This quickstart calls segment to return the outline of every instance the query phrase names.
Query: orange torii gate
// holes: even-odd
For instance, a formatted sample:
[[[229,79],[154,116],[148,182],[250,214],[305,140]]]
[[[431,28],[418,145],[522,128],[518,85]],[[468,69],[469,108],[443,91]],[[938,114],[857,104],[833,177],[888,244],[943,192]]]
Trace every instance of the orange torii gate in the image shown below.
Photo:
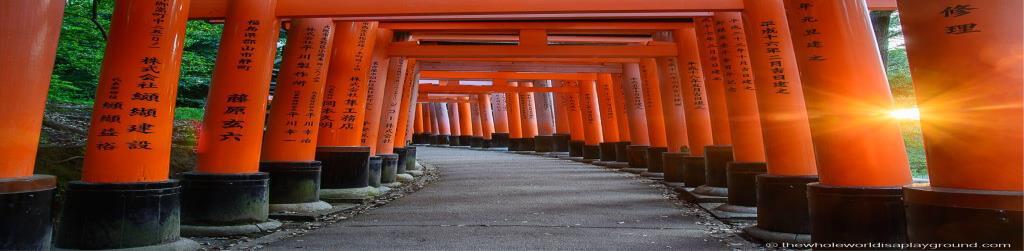
[[[806,104],[820,182],[808,186],[811,233],[814,241],[833,242],[880,241],[953,241],[957,238],[1011,242],[1019,248],[1021,208],[1020,137],[1021,92],[1019,47],[1021,26],[1020,1],[968,1],[972,8],[949,14],[946,8],[965,3],[948,1],[899,1],[907,19],[908,49],[917,74],[930,81],[919,83],[918,96],[922,105],[933,186],[912,186],[895,123],[878,117],[893,104],[875,50],[866,15],[868,7],[895,8],[895,1],[842,0],[838,1],[786,0],[784,6],[768,6],[776,13],[786,10],[791,32],[810,36],[793,36],[794,51],[806,92]],[[448,1],[404,4],[389,0],[370,4],[336,0],[263,0],[231,5],[229,0],[197,1],[167,0],[168,9],[146,1],[120,0],[115,8],[109,46],[120,51],[106,55],[100,81],[82,181],[70,184],[56,236],[56,247],[77,249],[142,247],[187,242],[172,231],[180,223],[170,220],[133,228],[131,240],[118,234],[80,238],[98,228],[132,226],[110,221],[111,207],[136,200],[108,195],[129,193],[158,194],[167,202],[130,209],[164,220],[177,213],[201,217],[215,206],[177,207],[178,183],[166,177],[174,85],[181,58],[181,45],[186,17],[224,20],[237,27],[239,16],[260,21],[247,21],[245,29],[270,26],[286,17],[345,17],[366,20],[389,16],[452,19],[478,14],[530,19],[530,13],[558,13],[570,15],[604,15],[612,13],[635,17],[649,11],[671,11],[683,16],[708,16],[710,11],[743,11],[747,19],[764,15],[753,2],[737,0],[648,1],[641,4],[610,1],[492,1]],[[625,46],[547,45],[546,31],[569,28],[539,23],[510,26],[440,23],[400,24],[422,30],[514,30],[520,33],[520,45],[454,46],[394,42],[387,46],[392,56],[451,58],[485,57],[548,58],[557,61],[565,57],[623,58],[682,57],[680,42]],[[750,137],[750,128],[729,128],[714,122],[727,113],[761,117],[763,127],[770,125],[763,118],[772,114],[762,107],[782,104],[757,98],[741,101],[758,105],[756,110],[710,105],[714,144],[736,144],[735,161],[767,161],[769,174],[808,174],[806,165],[791,169],[772,169],[775,155],[785,163],[796,158],[773,154],[769,139],[792,135],[762,130],[763,136]],[[261,152],[246,145],[236,159],[221,159],[220,149],[230,148],[228,143],[219,143],[205,136],[201,164],[186,191],[208,182],[204,175],[212,173],[247,176],[258,190],[266,180],[249,165]],[[43,83],[38,76],[49,57],[37,57],[51,52],[56,42],[52,21],[47,28],[19,33],[42,33],[43,41],[20,40],[0,46],[14,60],[3,64],[18,81]],[[3,2],[0,19],[34,15],[56,20],[58,1],[39,1],[37,6],[18,0]],[[351,22],[340,22],[338,44],[347,43],[328,68],[341,67],[342,60],[358,59],[352,49],[357,39]],[[952,59],[935,57],[950,48],[984,50],[995,41],[1012,53],[964,54],[954,56],[967,63],[983,62],[984,68],[950,63]],[[720,64],[702,54],[719,49],[701,48],[708,92],[712,104],[724,96],[712,80]],[[365,95],[366,82],[345,84],[328,74],[324,99],[329,103],[331,91],[356,86],[356,96]],[[327,130],[319,137],[330,147],[358,147],[345,141],[351,133]],[[31,173],[24,165],[0,167],[0,174],[24,182]],[[125,100],[118,92],[150,89],[164,97]],[[709,147],[705,154],[708,164],[727,161],[735,154]],[[138,76],[139,68],[151,70],[143,86],[120,85],[123,76]],[[38,125],[18,126],[8,134],[32,135],[38,131]],[[234,83],[215,85],[211,97],[237,90]],[[43,177],[27,180],[45,192],[53,185]],[[203,127],[218,123],[232,119],[222,115],[208,115]],[[246,100],[244,108],[256,111],[266,100]],[[40,236],[32,236],[33,242],[15,249],[44,247]],[[975,222],[960,221],[937,228],[934,224],[960,218],[983,219]],[[33,137],[13,137],[20,146],[35,145]],[[357,22],[369,33],[377,33],[376,22]],[[247,96],[260,96],[263,87],[239,90]],[[765,149],[761,160],[752,148],[758,139]],[[979,138],[985,147],[974,147],[977,143],[958,141],[954,138]],[[135,126],[110,124],[116,119],[131,119]],[[751,55],[756,86],[758,81],[757,56]],[[1009,158],[1007,162],[978,164],[974,161]],[[985,77],[998,88],[973,83]],[[749,45],[758,41],[749,29],[745,40]],[[129,18],[155,13],[165,19]],[[10,98],[16,100],[40,97],[35,87],[35,94]],[[262,38],[269,31],[256,29],[251,36]],[[240,34],[226,34],[223,44],[234,45],[230,38]],[[365,119],[357,114],[353,125],[361,127]],[[0,36],[17,29],[4,24]],[[26,62],[34,69],[8,67]],[[359,70],[338,76],[364,76]],[[232,75],[235,70],[218,70],[218,75]],[[955,79],[935,72],[957,72]],[[245,117],[247,122],[257,124],[263,119]],[[829,47],[799,46],[823,42]],[[734,18],[752,29],[751,21]],[[411,30],[397,25],[382,29]],[[961,123],[971,117],[980,124]],[[271,53],[262,50],[240,56]],[[23,114],[12,121],[33,118]],[[27,102],[40,107],[41,99]],[[724,49],[743,48],[732,43]],[[261,219],[261,211],[248,216]],[[202,199],[190,195],[185,201]],[[977,131],[995,131],[981,136]],[[235,53],[239,48],[222,48]],[[228,190],[245,189],[231,185]],[[3,13],[13,9],[23,13]],[[240,76],[262,79],[266,76]]]

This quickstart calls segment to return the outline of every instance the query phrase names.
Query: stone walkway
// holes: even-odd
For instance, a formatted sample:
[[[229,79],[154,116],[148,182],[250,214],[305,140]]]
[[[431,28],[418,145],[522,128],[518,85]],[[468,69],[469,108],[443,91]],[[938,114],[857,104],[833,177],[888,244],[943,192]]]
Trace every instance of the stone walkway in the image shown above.
[[[274,250],[507,250],[660,250],[664,249],[713,250],[745,249],[753,246],[732,234],[732,230],[698,210],[687,206],[679,206],[652,183],[627,174],[576,162],[528,155],[449,148],[418,147],[418,155],[421,162],[434,165],[441,170],[441,179],[421,190],[364,214],[303,235],[271,244],[266,248]]]

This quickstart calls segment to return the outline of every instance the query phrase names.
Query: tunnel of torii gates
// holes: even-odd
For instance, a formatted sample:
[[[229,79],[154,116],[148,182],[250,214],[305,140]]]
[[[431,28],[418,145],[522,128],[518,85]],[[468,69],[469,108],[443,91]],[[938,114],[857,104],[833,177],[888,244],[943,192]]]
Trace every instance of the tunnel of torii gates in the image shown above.
[[[65,0],[5,0],[0,7],[0,100],[16,109],[0,109],[0,153],[0,249],[86,249],[196,247],[185,236],[239,235],[273,228],[281,224],[267,218],[271,211],[318,211],[332,206],[321,200],[368,199],[387,187],[422,173],[415,164],[415,144],[461,146],[543,154],[622,169],[662,179],[686,200],[726,202],[714,210],[756,215],[757,224],[744,232],[765,241],[830,242],[1010,243],[1021,249],[1024,170],[1022,0],[781,0],[517,1],[473,0],[404,2],[397,0],[357,1],[321,0],[117,0],[97,90],[81,179],[66,184],[60,217],[51,217],[56,178],[32,173]],[[190,18],[223,22],[224,28],[198,144],[198,161],[194,171],[169,176],[171,129],[186,24]],[[898,123],[887,114],[894,106],[869,17],[871,10],[899,10],[918,103],[928,165],[928,183],[913,183]],[[281,29],[289,31],[272,101],[268,98],[278,35]]]

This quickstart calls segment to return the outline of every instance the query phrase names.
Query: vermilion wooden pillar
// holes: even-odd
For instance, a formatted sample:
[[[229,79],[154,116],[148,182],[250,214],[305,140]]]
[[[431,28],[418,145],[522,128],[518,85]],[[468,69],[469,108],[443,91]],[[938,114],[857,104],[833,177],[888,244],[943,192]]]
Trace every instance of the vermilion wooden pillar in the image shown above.
[[[414,103],[414,123],[413,127],[414,133],[413,140],[413,144],[422,144],[423,137],[429,133],[429,128],[425,127],[425,116],[429,116],[423,109],[423,103]]]
[[[387,82],[385,88],[381,90],[385,93],[381,103],[381,114],[378,126],[379,128],[376,142],[377,146],[377,156],[380,156],[382,161],[379,179],[380,184],[385,187],[391,187],[400,185],[400,183],[396,183],[400,156],[394,152],[395,145],[395,141],[399,132],[398,125],[401,104],[403,95],[403,87],[406,83],[405,78],[408,68],[407,59],[403,57],[394,57],[390,60],[387,75]]]
[[[597,82],[593,80],[580,80],[579,92],[580,104],[580,108],[585,138],[585,144],[583,150],[583,162],[600,160],[600,153],[599,144],[603,141],[601,125],[601,120],[598,100],[597,87]]]
[[[493,113],[490,94],[477,94],[477,108],[480,113],[480,120],[482,139],[483,140],[482,145],[483,148],[491,148],[494,139],[493,137],[495,132],[494,125]]]
[[[898,1],[915,90],[918,103],[928,163],[929,184],[907,186],[903,188],[909,238],[910,242],[949,243],[1009,243],[1012,249],[1022,249],[1024,194],[1024,107],[1024,57],[1024,33],[1024,8],[1021,1],[945,1]]]
[[[64,194],[64,201],[53,244],[56,248],[73,249],[107,249],[145,247],[160,248],[167,244],[198,248],[198,244],[179,237],[180,189],[177,180],[168,180],[174,108],[189,1],[185,0],[162,1],[166,6],[158,6],[158,2],[141,0],[131,1],[124,0],[115,2],[103,64],[98,83],[82,174],[82,180],[69,183]],[[29,8],[11,8],[26,1],[4,1],[0,10],[0,18],[7,24],[17,24],[27,29],[46,30],[38,27],[40,21],[58,22],[61,15],[56,5],[64,6],[64,1],[30,1],[33,5],[49,7],[47,12]],[[12,49],[27,53],[10,44],[3,44],[2,50]],[[33,56],[48,61],[53,55],[38,54]],[[132,219],[128,215],[148,215],[153,217]],[[24,66],[36,63],[27,59],[18,63]],[[4,70],[16,70],[16,66],[5,65]],[[5,60],[19,55],[4,53]],[[2,36],[8,38],[5,24]],[[27,20],[15,21],[7,18],[23,18]],[[13,36],[27,38],[24,33]],[[47,46],[44,42],[32,46]],[[26,86],[32,83],[18,83]]]
[[[384,101],[386,90],[386,86],[390,80],[392,67],[398,64],[398,61],[392,62],[394,58],[387,56],[387,45],[393,38],[393,32],[389,30],[379,29],[376,35],[376,45],[373,50],[367,75],[367,96],[364,109],[365,117],[360,135],[361,138],[360,143],[361,146],[369,147],[371,159],[378,155],[378,137],[381,126],[380,122],[384,107]],[[371,186],[379,187],[379,181],[376,181],[374,174],[376,167],[370,166],[370,180]]]
[[[268,173],[270,179],[275,181],[269,185],[270,212],[304,212],[328,209],[331,205],[319,199],[321,163],[315,160],[316,142],[322,102],[322,95],[335,27],[333,22],[330,18],[292,19],[287,43],[281,64],[280,74],[271,107],[261,151],[260,164],[260,171]]]
[[[660,85],[660,92],[663,94],[661,100],[665,122],[666,138],[668,147],[666,152],[656,156],[649,156],[659,160],[662,166],[664,181],[675,187],[682,187],[684,167],[685,169],[684,157],[688,156],[689,150],[686,110],[684,106],[685,100],[683,93],[685,88],[690,88],[692,93],[692,86],[685,86],[682,77],[678,57],[663,57],[656,59]],[[654,35],[655,41],[672,41],[672,32],[660,32]],[[687,53],[686,49],[691,49],[690,53],[697,52],[696,48],[681,48],[682,53]],[[693,85],[687,80],[686,84]],[[692,54],[689,56],[697,56]]]
[[[268,219],[269,213],[269,175],[259,171],[259,161],[265,121],[267,100],[276,51],[280,24],[275,16],[276,0],[237,1],[230,2],[209,91],[201,132],[198,137],[196,167],[195,171],[182,173],[182,231],[183,235],[210,236],[239,235],[276,228],[280,223]],[[263,224],[262,228],[245,228],[254,224]]]
[[[494,127],[494,132],[492,135],[492,140],[491,145],[495,148],[505,148],[509,147],[509,143],[510,123],[508,111],[506,93],[490,93],[490,98]],[[493,84],[497,85],[499,81],[495,80]]]
[[[569,143],[571,140],[571,126],[565,97],[566,93],[557,92],[552,94],[553,96],[555,131],[553,135],[553,151],[564,156],[569,153]],[[552,80],[552,86],[556,87],[560,87],[564,85],[564,80]]]
[[[618,123],[618,115],[615,108],[617,105],[615,101],[616,90],[610,73],[603,73],[598,74],[597,89],[598,108],[601,121],[602,135],[603,141],[599,144],[600,161],[593,163],[597,165],[606,166],[614,163],[616,159],[616,145],[620,143]]]
[[[473,131],[475,126],[473,122],[471,111],[470,98],[468,97],[461,97],[459,102],[454,104],[458,105],[459,113],[460,129],[461,131],[460,142],[459,146],[470,146],[471,141],[474,135]]]
[[[361,145],[361,137],[366,119],[366,101],[368,100],[369,74],[378,31],[376,22],[345,22],[336,22],[337,29],[324,92],[318,141],[317,157],[323,164],[321,183],[321,197],[335,199],[363,199],[379,192],[376,188],[369,187],[369,167],[379,162],[370,162],[370,148]]]
[[[449,145],[452,131],[451,131],[449,114],[448,110],[448,106],[444,103],[432,103],[434,116],[436,123],[436,127],[439,135],[437,141],[433,144],[442,145]]]
[[[615,105],[615,109],[617,116],[617,121],[616,121],[619,134],[619,138],[620,142],[616,144],[616,163],[611,167],[621,168],[628,167],[629,156],[628,155],[628,148],[631,142],[628,113],[627,112],[627,104],[623,90],[623,74],[612,74],[613,94]]]
[[[471,141],[471,147],[476,148],[482,148],[483,140],[482,120],[481,119],[479,107],[479,102],[475,96],[471,96],[469,104],[472,116],[473,128],[473,137]]]
[[[795,49],[805,96],[820,182],[808,185],[808,194],[812,242],[902,242],[907,241],[901,187],[911,183],[909,166],[899,126],[887,113],[894,108],[884,69],[879,56],[865,1],[861,0],[813,1],[786,1],[785,6]]]
[[[647,126],[645,108],[643,99],[642,82],[642,77],[639,64],[635,63],[628,63],[623,65],[623,73],[622,92],[625,98],[626,108],[626,115],[629,120],[629,131],[631,143],[627,151],[629,158],[629,167],[628,171],[639,173],[647,170],[646,152],[650,145],[650,140]]]
[[[801,81],[788,22],[782,0],[746,0],[743,15],[746,27],[750,27],[746,32],[754,74],[759,115],[761,121],[767,168],[767,174],[756,176],[757,190],[758,224],[745,230],[749,235],[768,241],[810,242],[810,226],[808,221],[806,184],[817,181],[815,159]],[[779,238],[779,236],[794,236],[798,238]]]
[[[570,132],[569,149],[569,154],[568,158],[577,159],[583,159],[583,150],[585,143],[584,129],[580,107],[580,99],[578,91],[573,93],[565,93],[562,99],[565,107],[569,122]],[[573,80],[564,80],[559,82],[560,86],[561,87],[579,88],[579,81]]]
[[[523,92],[518,95],[520,119],[521,120],[522,138],[519,151],[536,151],[536,137],[538,134],[538,126],[536,112],[536,105],[534,101],[534,92]],[[533,81],[521,81],[517,84],[522,87],[534,87]]]
[[[419,72],[419,63],[414,59],[407,59],[407,63],[406,70],[403,75],[402,92],[402,99],[399,105],[398,118],[396,132],[394,142],[394,153],[399,155],[397,170],[397,181],[405,181],[412,180],[411,174],[407,174],[407,170],[413,170],[418,169],[416,165],[416,147],[412,146],[416,139],[415,128],[415,122],[420,119],[416,112],[417,108],[419,81],[418,70]]]
[[[520,93],[512,92],[505,93],[507,121],[508,121],[510,137],[508,147],[508,151],[522,151],[522,142],[524,137],[522,125],[520,102]],[[518,86],[518,82],[508,82],[503,79],[494,79],[494,86],[507,86],[514,87]]]
[[[643,95],[642,98],[644,105],[650,143],[650,147],[646,148],[645,155],[647,170],[643,175],[654,177],[663,177],[663,173],[661,154],[668,151],[665,129],[665,121],[661,99],[660,80],[656,59],[652,58],[641,59],[640,68],[642,76],[641,86]]]
[[[462,131],[461,116],[459,106],[457,102],[451,102],[447,103],[443,103],[447,108],[449,124],[451,135],[449,145],[452,146],[461,146],[462,135],[463,129]]]
[[[724,202],[727,195],[727,184],[725,172],[726,163],[733,160],[732,147],[732,135],[729,122],[728,107],[726,100],[726,91],[723,74],[720,38],[716,33],[715,20],[711,17],[695,18],[695,30],[698,41],[700,60],[705,78],[705,89],[707,93],[707,102],[711,126],[713,146],[704,146],[704,179],[693,177],[687,180],[685,186],[690,187],[702,187],[696,193],[708,196],[712,196],[715,201]],[[685,164],[687,172],[696,174],[699,167],[699,159],[694,158]],[[681,196],[686,194],[681,192]]]
[[[748,44],[741,14],[737,12],[720,12],[715,14],[716,32],[719,37],[721,61],[725,84],[726,97],[732,139],[733,161],[726,163],[725,170],[728,187],[728,203],[716,208],[723,211],[747,214],[756,214],[756,189],[755,176],[766,172],[764,149],[764,143],[758,109],[754,78],[755,73],[750,64]],[[708,170],[722,167],[708,165]]]
[[[535,140],[535,148],[536,152],[541,152],[548,153],[554,151],[554,138],[553,134],[555,133],[554,102],[551,93],[547,92],[535,92],[533,94],[538,125],[538,134]],[[534,82],[537,87],[552,87],[552,84],[550,80],[539,80]]]
[[[56,178],[49,175],[33,175],[34,168],[50,79],[55,59],[64,6],[64,1],[13,0],[0,2],[0,56],[0,92],[0,100],[19,107],[16,109],[1,109],[0,115],[0,138],[5,139],[0,151],[5,154],[0,162],[0,205],[4,205],[0,210],[0,250],[41,250],[50,248],[49,238],[52,228],[51,208],[55,190]]]

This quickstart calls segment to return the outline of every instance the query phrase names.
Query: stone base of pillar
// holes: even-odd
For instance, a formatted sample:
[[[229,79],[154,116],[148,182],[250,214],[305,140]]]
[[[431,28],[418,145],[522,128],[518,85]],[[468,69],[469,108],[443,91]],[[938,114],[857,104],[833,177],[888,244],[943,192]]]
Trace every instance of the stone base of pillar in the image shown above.
[[[518,151],[527,151],[527,152],[536,150],[536,142],[535,138],[523,138],[519,140],[521,141],[520,142]]]
[[[383,166],[383,158],[380,156],[370,156],[367,163],[367,184],[371,187],[381,187],[381,177]]]
[[[553,151],[558,152],[569,152],[570,146],[569,147],[569,143],[571,140],[571,135],[567,134],[553,134],[553,141],[552,143],[553,147]]]
[[[451,136],[449,135],[437,135],[435,141],[432,143],[435,145],[450,145],[451,143]]]
[[[743,229],[744,233],[761,241],[779,243],[783,242],[790,243],[810,243],[810,228],[809,215],[807,207],[807,184],[819,181],[817,176],[783,176],[763,174],[757,176],[757,225]]]
[[[768,164],[761,162],[729,162],[727,169],[728,170],[729,198],[726,204],[720,206],[715,209],[732,213],[754,214],[758,214],[758,193],[757,176],[768,172]]]
[[[599,143],[600,160],[603,162],[615,162],[616,158],[615,148],[618,142],[605,142],[603,143]]]
[[[554,152],[554,135],[539,135],[535,137],[535,151],[539,153],[543,153]]]
[[[647,150],[650,146],[642,145],[629,145],[627,151],[629,158],[629,168],[624,168],[623,171],[638,174],[647,171]]]
[[[412,144],[421,144],[423,136],[425,136],[422,134],[414,133],[412,136]]]
[[[321,177],[321,189],[336,189],[359,188],[368,186],[369,174],[369,168],[370,148],[362,146],[352,146],[348,147],[342,146],[333,147],[327,146],[317,148],[315,160],[322,162]]]
[[[483,148],[483,137],[478,137],[474,136],[469,139],[470,144],[468,145],[472,148]]]
[[[667,152],[662,154],[661,158],[663,166],[663,174],[664,182],[669,183],[679,183],[684,184],[684,177],[683,173],[684,171],[685,157],[689,157],[689,153],[677,152]]]
[[[406,146],[405,149],[405,156],[404,161],[400,161],[400,165],[403,165],[404,162],[404,171],[418,170],[420,168],[416,165],[417,161],[417,147],[413,146]]]
[[[472,145],[471,144],[473,136],[471,135],[461,135],[463,136],[459,136],[459,142],[458,146],[464,146],[468,147]]]
[[[569,144],[569,156],[572,157],[578,157],[582,158],[583,156],[583,151],[585,143],[584,141],[570,141]]]
[[[448,137],[448,141],[447,146],[457,146],[461,145],[461,136],[460,136],[453,135]]]
[[[916,184],[902,188],[906,209],[906,218],[908,241],[916,243],[1004,243],[1012,245],[1007,249],[1018,250],[1024,249],[1021,236],[1024,231],[1024,211],[1024,192],[1014,191],[990,191],[933,187],[925,184]]]
[[[728,187],[727,165],[733,160],[732,147],[721,145],[711,145],[705,147],[705,186],[710,187],[715,189],[698,189],[694,191],[695,193],[712,196],[727,196],[726,188]]]
[[[396,182],[397,176],[396,178],[399,162],[400,155],[396,154],[379,154],[382,160],[380,180],[380,184],[387,184]]]
[[[46,250],[51,246],[52,224],[51,211],[56,188],[56,177],[48,175],[34,175],[25,177],[0,179],[0,220],[0,250]]]
[[[583,159],[588,160],[592,160],[596,161],[600,159],[600,146],[598,145],[584,145],[583,150]]]
[[[409,146],[405,147],[395,147],[393,151],[393,152],[399,156],[398,160],[398,164],[396,170],[396,175],[398,174],[402,174],[406,173],[408,159],[407,161],[408,156],[408,152],[407,147],[411,147],[415,148],[412,146]]]
[[[705,185],[706,181],[705,172],[705,156],[687,156],[683,158],[682,182],[683,182],[685,187],[697,187]]]
[[[267,231],[279,227],[281,223],[269,219],[269,175],[264,172],[236,174],[218,174],[194,172],[180,173],[181,181],[181,235],[186,236],[234,236]]]
[[[607,167],[615,169],[622,169],[629,168],[629,164],[628,162],[624,162],[616,161],[614,162],[609,164]]]
[[[181,202],[180,198],[181,188],[177,179],[162,182],[140,183],[91,183],[76,181],[68,183],[64,195],[64,202],[55,235],[54,249],[107,249],[150,248],[154,250],[168,243],[179,243],[195,247],[190,250],[198,250],[199,244],[180,237]]]
[[[616,161],[619,162],[629,162],[628,146],[631,145],[631,142],[626,141],[624,142],[617,142],[616,146],[615,147],[615,151]]]
[[[482,139],[481,142],[481,148],[488,149],[493,148],[493,138],[491,139]]]
[[[650,147],[646,149],[646,156],[647,172],[652,173],[663,173],[663,169],[662,154],[668,151],[667,147]],[[660,174],[656,176],[661,176]]]
[[[907,242],[907,233],[906,218],[901,187],[845,187],[831,186],[818,183],[811,183],[807,185],[808,206],[810,219],[812,242],[821,243],[866,243],[871,242],[894,243],[902,243]]]
[[[260,162],[260,171],[268,174],[271,181],[269,184],[269,207],[271,213],[278,212],[297,212],[304,213],[321,210],[330,209],[331,205],[319,200],[321,166],[321,162],[317,161],[311,161],[307,162]]]
[[[494,132],[496,133],[492,133],[491,147],[496,148],[510,147],[509,146],[509,133],[502,133]]]
[[[325,201],[332,203],[361,203],[374,198],[374,197],[383,194],[379,188],[367,186],[368,187],[337,189],[321,189],[320,198]]]
[[[508,142],[508,151],[522,151],[521,149],[522,147],[521,146],[522,138],[510,138]]]

